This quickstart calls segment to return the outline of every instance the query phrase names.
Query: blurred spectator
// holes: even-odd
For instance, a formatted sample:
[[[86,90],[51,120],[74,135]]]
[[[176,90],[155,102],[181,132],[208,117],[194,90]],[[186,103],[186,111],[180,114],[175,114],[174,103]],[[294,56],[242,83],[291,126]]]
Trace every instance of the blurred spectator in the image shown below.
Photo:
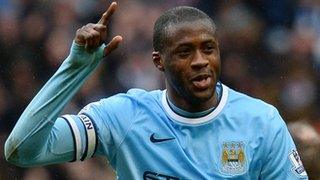
[[[315,104],[317,97],[316,95],[318,90],[315,81],[310,64],[310,60],[308,63],[307,59],[297,59],[297,57],[293,57],[288,64],[288,74],[285,76],[287,77],[283,82],[282,87],[282,91],[280,95],[281,102],[283,106],[284,111],[288,113],[288,118],[293,119],[298,119],[308,117],[312,108]]]
[[[115,174],[114,173],[112,169],[108,168],[106,160],[104,160],[101,158],[95,158],[88,160],[85,162],[77,162],[73,163],[65,164],[63,166],[66,172],[66,176],[68,180],[86,180],[90,179],[94,177],[96,179],[102,179],[109,180],[114,179]]]
[[[240,51],[245,53],[249,51],[256,46],[261,35],[261,29],[263,25],[263,21],[259,21],[257,16],[244,2],[237,0],[230,1],[224,1],[220,4],[217,16],[218,29],[221,41],[221,51],[228,51],[230,50],[235,51]]]
[[[297,148],[299,152],[305,168],[308,173],[309,178],[313,180],[320,180],[320,155],[319,157],[320,149],[320,137],[318,133],[316,131],[308,122],[304,121],[298,121],[300,122],[289,123],[288,126],[295,141]]]
[[[43,167],[39,167],[37,168],[31,168],[29,169],[25,172],[23,180],[49,180],[51,179],[50,176],[49,172],[44,168]]]

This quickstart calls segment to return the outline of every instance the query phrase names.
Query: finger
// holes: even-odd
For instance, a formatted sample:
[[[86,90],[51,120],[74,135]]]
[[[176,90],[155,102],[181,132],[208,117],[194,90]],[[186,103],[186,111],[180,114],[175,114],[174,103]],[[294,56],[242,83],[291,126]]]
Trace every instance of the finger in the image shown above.
[[[106,25],[100,24],[95,24],[91,27],[94,27],[92,28],[100,32],[104,31],[108,30],[107,29]]]
[[[100,32],[93,28],[89,28],[91,29],[86,29],[86,32],[90,34],[91,36],[90,35],[91,40],[91,44],[89,45],[91,45],[93,49],[97,48],[100,44],[102,36]]]
[[[93,35],[86,29],[84,29],[82,33],[84,37],[85,43],[85,48],[89,53],[93,48]]]
[[[115,11],[117,6],[117,3],[116,2],[112,2],[110,6],[109,7],[106,12],[104,12],[101,18],[98,22],[98,24],[107,25],[108,22],[110,18]]]
[[[103,43],[102,38],[105,36],[106,32],[106,26],[104,25],[98,24],[100,25],[94,24],[88,24],[82,28],[82,32],[86,35],[85,38],[86,45],[85,47],[88,52],[90,52],[95,49]],[[97,31],[99,30],[103,32],[101,32]]]
[[[117,48],[123,39],[122,36],[118,36],[120,35],[116,36],[115,36],[106,47],[104,50],[104,56],[106,56],[110,54],[111,52]]]
[[[86,26],[82,26],[81,28],[77,29],[76,33],[75,42],[80,45],[84,45],[82,46],[86,45],[86,39],[88,35],[89,34],[85,33]]]
[[[85,41],[85,37],[82,32],[82,29],[78,29],[76,33],[75,42],[79,45],[84,46],[86,42]]]
[[[96,25],[92,28],[100,33],[100,39],[99,43],[100,45],[104,42],[105,42],[107,35],[107,27],[105,25],[99,24],[94,24]]]
[[[86,41],[85,50],[86,48],[87,52],[91,52],[91,51],[93,48],[93,43],[92,38],[87,38]]]
[[[93,47],[96,48],[100,45],[101,39],[101,37],[100,32],[96,31],[97,30],[92,29],[93,39]]]

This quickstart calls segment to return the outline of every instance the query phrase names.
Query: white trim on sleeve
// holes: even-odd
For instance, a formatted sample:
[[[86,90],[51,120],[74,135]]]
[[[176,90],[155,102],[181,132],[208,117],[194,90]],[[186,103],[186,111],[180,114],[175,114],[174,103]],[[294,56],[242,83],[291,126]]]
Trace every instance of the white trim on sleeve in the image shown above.
[[[82,161],[84,160],[92,157],[95,151],[97,141],[96,137],[96,133],[94,125],[92,121],[88,116],[84,114],[80,114],[79,116],[85,127],[86,133],[86,139],[87,143],[85,149],[85,151],[81,159]]]
[[[81,140],[80,131],[75,121],[71,116],[72,115],[63,115],[62,117],[67,121],[70,126],[71,130],[72,134],[73,132],[75,143],[75,150],[76,156],[75,154],[75,159],[74,161],[80,160],[81,159],[82,151],[83,153],[82,149],[82,145]]]

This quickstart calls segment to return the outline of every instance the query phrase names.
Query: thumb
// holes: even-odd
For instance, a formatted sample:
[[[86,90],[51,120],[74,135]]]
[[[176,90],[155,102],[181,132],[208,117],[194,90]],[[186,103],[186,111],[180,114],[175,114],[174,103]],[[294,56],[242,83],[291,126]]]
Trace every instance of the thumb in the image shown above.
[[[116,36],[108,43],[109,44],[105,47],[104,52],[104,56],[107,56],[108,55],[114,50],[118,47],[122,40],[123,39],[122,36],[118,36],[120,35]]]

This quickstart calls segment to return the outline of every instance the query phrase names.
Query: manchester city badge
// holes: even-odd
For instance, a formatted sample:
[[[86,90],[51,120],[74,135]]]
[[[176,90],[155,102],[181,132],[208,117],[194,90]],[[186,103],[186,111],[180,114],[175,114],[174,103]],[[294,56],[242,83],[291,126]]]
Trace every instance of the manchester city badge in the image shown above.
[[[226,174],[231,175],[238,175],[242,174],[246,171],[247,167],[247,163],[245,149],[245,144],[242,142],[230,141],[232,142],[224,142],[222,146],[221,159],[221,171]]]

